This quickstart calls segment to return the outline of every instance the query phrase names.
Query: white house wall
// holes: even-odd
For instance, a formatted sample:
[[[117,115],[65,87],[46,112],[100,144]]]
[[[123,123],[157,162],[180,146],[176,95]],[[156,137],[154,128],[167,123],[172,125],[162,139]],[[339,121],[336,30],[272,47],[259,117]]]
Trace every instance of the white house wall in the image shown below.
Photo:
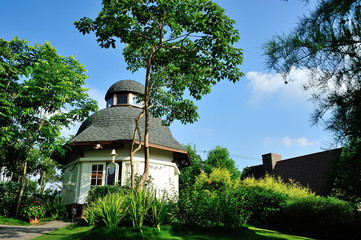
[[[105,184],[106,170],[106,164],[111,163],[111,157],[109,156],[111,149],[94,150],[88,147],[84,147],[83,150],[84,157],[74,158],[75,160],[65,166],[64,177],[64,187],[63,196],[65,205],[74,203],[83,204],[86,200],[86,198],[91,186],[91,170],[93,164],[104,164],[103,169],[103,184]],[[173,152],[151,148],[150,151],[150,175],[153,179],[154,186],[159,190],[164,190],[177,194],[179,185],[178,180],[179,170],[175,163],[173,163]],[[130,183],[130,162],[129,151],[127,147],[115,149],[118,155],[115,157],[115,161],[121,166],[120,182],[122,186],[129,185]],[[136,174],[142,175],[144,171],[144,155],[143,151],[138,151],[134,157],[135,167]]]

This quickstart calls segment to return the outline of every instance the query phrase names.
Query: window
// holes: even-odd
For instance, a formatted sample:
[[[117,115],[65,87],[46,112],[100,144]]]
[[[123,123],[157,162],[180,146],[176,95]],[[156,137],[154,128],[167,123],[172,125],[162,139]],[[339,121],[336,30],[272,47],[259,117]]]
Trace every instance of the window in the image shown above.
[[[93,165],[92,165],[91,182],[91,186],[96,186],[103,185],[103,164],[95,164]]]
[[[128,103],[127,99],[127,95],[123,94],[119,94],[118,96],[117,94],[117,104],[126,104]]]
[[[107,108],[111,107],[113,104],[113,98],[111,98],[107,100]]]

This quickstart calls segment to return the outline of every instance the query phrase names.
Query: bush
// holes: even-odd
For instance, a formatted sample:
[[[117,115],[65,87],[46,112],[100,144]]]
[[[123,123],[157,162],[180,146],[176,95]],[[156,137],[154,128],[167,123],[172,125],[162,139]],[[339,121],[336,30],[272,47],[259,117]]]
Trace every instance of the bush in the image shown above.
[[[126,207],[126,196],[120,193],[110,193],[103,197],[100,197],[90,203],[86,210],[85,215],[85,219],[88,223],[92,225],[105,226],[108,228],[112,228],[117,227],[119,223],[125,215],[127,210]]]
[[[104,197],[109,193],[116,193],[125,194],[131,191],[130,190],[130,189],[126,187],[122,187],[118,185],[107,185],[103,186],[98,186],[91,188],[89,192],[88,191],[87,202],[89,203],[93,202],[97,199],[103,197]]]
[[[20,215],[23,219],[27,221],[31,218],[40,218],[44,216],[45,214],[45,208],[40,197],[33,196],[23,200],[21,206]]]
[[[274,191],[275,192],[288,195],[289,199],[297,199],[299,198],[311,196],[315,196],[315,194],[308,188],[302,186],[296,182],[295,182],[291,179],[288,180],[291,182],[287,183],[283,182],[283,180],[279,177],[272,176],[267,174],[264,178],[258,179],[256,179],[252,177],[248,177],[244,179],[243,179],[241,183],[243,187],[257,187]]]
[[[62,201],[62,199],[60,196],[48,195],[41,195],[42,199],[45,209],[45,215],[46,217],[50,217],[55,220],[56,219],[61,219],[65,217],[66,212],[66,208]]]
[[[217,193],[206,190],[196,191],[181,195],[178,202],[179,214],[180,221],[189,225],[194,225],[194,224],[205,227],[210,227],[224,224],[227,227],[234,228],[239,227],[245,224],[250,215],[245,207],[244,194],[242,189],[237,190],[233,189],[229,189]]]
[[[278,220],[282,210],[286,204],[288,197],[286,194],[280,193],[272,190],[259,187],[245,187],[238,193],[243,195],[243,201],[245,201],[245,207],[248,213],[250,214],[248,222],[256,226],[267,227],[273,227],[278,226],[279,222]]]
[[[327,198],[315,196],[306,197],[294,200],[287,203],[284,210],[282,227],[286,230],[304,234],[316,235],[316,236],[329,239],[331,238],[342,239],[346,239],[349,233],[351,233],[350,228],[355,221],[355,208],[350,203],[335,198],[329,197]]]
[[[0,182],[0,215],[7,217],[14,216],[19,192],[21,188],[21,183],[10,181],[6,182]],[[23,198],[27,198],[30,194],[36,190],[29,187],[26,187],[23,194]]]

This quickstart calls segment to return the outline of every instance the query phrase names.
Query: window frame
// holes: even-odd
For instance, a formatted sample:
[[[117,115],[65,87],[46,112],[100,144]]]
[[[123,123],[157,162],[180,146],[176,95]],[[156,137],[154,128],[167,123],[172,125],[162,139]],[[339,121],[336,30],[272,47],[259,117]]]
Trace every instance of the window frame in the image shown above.
[[[105,180],[105,175],[106,167],[104,163],[93,163],[91,164],[90,179],[90,186],[93,187],[100,186],[104,186]],[[93,170],[93,167],[97,165],[95,173]],[[102,169],[100,170],[99,171],[99,166],[102,166]],[[94,178],[93,176],[93,172],[96,174],[96,175]],[[101,183],[99,185],[98,182],[100,179],[101,181]],[[95,184],[93,184],[93,180],[95,180]],[[101,174],[100,178],[99,175],[99,174]]]

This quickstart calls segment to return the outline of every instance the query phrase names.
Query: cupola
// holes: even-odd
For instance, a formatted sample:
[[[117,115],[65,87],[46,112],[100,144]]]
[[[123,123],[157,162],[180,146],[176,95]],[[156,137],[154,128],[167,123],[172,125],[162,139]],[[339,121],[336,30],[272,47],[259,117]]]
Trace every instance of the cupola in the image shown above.
[[[140,94],[144,94],[144,86],[138,82],[137,82],[133,80],[122,80],[113,84],[108,90],[105,97],[106,102],[106,106],[107,108],[115,106],[123,106],[125,105],[137,107],[141,107],[142,105],[141,103],[137,103],[135,98],[134,97],[139,95]]]

